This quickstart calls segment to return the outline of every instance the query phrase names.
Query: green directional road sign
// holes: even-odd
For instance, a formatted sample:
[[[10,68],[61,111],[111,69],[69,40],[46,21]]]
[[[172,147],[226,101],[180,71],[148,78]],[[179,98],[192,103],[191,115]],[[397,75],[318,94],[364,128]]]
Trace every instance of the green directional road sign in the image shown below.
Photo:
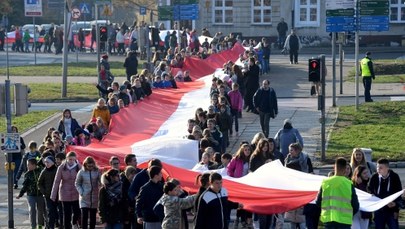
[[[371,15],[378,16],[385,15],[389,15],[389,10],[388,8],[384,9],[386,8],[369,8],[363,9],[364,8],[360,9],[360,15],[365,15],[369,16]]]
[[[334,16],[352,16],[353,18],[354,14],[354,9],[338,9],[334,10],[328,10],[326,11],[326,15],[327,17]]]
[[[159,6],[158,9],[158,20],[164,21],[167,20],[172,20],[173,18],[173,7],[171,6]]]
[[[361,1],[360,3],[360,7],[363,8],[363,7],[370,8],[388,8],[389,6],[389,2],[387,1],[379,1],[373,0],[375,1]]]

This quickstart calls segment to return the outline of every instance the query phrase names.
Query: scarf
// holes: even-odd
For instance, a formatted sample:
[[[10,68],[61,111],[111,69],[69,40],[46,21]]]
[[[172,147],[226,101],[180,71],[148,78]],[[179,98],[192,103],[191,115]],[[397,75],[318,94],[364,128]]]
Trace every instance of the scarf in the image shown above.
[[[108,195],[108,202],[109,206],[114,206],[118,204],[122,197],[122,183],[119,181],[114,183],[106,185],[106,191]]]
[[[307,155],[301,152],[300,152],[298,157],[292,157],[291,154],[288,154],[286,159],[285,162],[286,162],[285,165],[286,167],[290,168],[304,172],[308,173],[308,166],[307,162],[308,158]],[[299,166],[299,168],[296,167]]]
[[[75,162],[71,165],[68,163],[66,163],[66,166],[68,170],[70,170],[74,168],[78,165],[77,162]]]

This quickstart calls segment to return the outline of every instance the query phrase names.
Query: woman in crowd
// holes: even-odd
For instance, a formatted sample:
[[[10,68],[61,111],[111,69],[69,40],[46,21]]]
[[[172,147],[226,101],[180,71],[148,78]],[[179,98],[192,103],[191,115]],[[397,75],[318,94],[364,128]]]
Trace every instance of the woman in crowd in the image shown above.
[[[79,203],[81,211],[81,228],[84,229],[91,228],[89,229],[94,229],[96,224],[96,218],[98,203],[99,187],[100,179],[101,175],[94,159],[90,156],[87,156],[83,162],[82,169],[78,173],[75,182],[76,189],[79,194]],[[90,227],[88,227],[88,221],[90,218]]]
[[[58,130],[62,135],[62,139],[66,139],[64,138],[68,135],[74,136],[73,135],[76,129],[81,129],[81,127],[77,121],[77,120],[72,117],[71,112],[69,109],[64,109],[66,110],[63,110],[62,116],[59,122],[58,126]]]
[[[289,147],[289,153],[285,160],[285,167],[307,173],[313,173],[312,163],[309,157],[306,153],[302,152],[302,146],[298,143],[292,143]],[[294,229],[298,226],[302,229],[306,228],[306,222],[304,212],[304,208],[302,207],[292,211],[286,212],[285,219],[291,222],[291,228]]]
[[[120,178],[119,171],[115,169],[111,169],[102,175],[101,180],[102,187],[99,192],[99,213],[101,222],[103,223],[106,229],[113,229],[122,228],[124,213],[127,209],[122,193],[122,184]]]
[[[266,138],[262,132],[259,132],[255,134],[251,142],[251,147],[254,152],[256,148],[258,144],[258,142],[262,139],[266,139]]]
[[[235,156],[234,156],[229,164],[228,163],[227,170],[227,174],[232,177],[237,178],[243,177],[249,173],[249,165],[251,154],[251,149],[249,145],[250,144],[243,144],[239,149]],[[242,209],[238,209],[237,212],[237,218],[234,225],[235,229],[239,223],[239,219],[243,227],[252,227],[253,225],[252,217],[252,213],[248,212],[247,211]]]
[[[65,229],[71,229],[73,223],[73,227],[78,227],[80,216],[79,198],[79,194],[75,186],[75,182],[77,174],[80,171],[81,167],[76,158],[76,152],[70,152],[66,155],[66,159],[58,168],[52,189],[51,196],[51,201],[61,201],[63,210],[64,220],[63,219]],[[73,213],[73,219],[71,218]]]
[[[352,177],[352,180],[354,187],[365,192],[367,192],[367,186],[369,179],[370,175],[369,177],[370,172],[368,171],[367,167],[363,165],[360,165],[355,168],[354,173]],[[353,217],[352,228],[359,229],[367,229],[369,224],[370,219],[372,219],[372,213],[370,212],[358,211]]]
[[[105,103],[105,101],[103,98],[99,98],[97,104],[97,105],[93,110],[91,118],[92,120],[96,120],[96,118],[101,117],[101,118],[106,126],[108,127],[110,122],[111,116],[108,108]]]
[[[359,165],[363,165],[364,166],[368,169],[369,175],[370,176],[377,171],[375,164],[366,160],[364,152],[361,148],[354,148],[351,156],[350,165],[352,170],[354,171]]]

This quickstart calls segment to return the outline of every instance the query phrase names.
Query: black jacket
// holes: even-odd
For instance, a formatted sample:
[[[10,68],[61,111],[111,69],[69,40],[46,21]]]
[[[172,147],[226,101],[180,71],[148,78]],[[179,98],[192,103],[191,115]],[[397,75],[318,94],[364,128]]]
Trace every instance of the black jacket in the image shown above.
[[[126,72],[128,76],[136,75],[137,73],[138,61],[135,53],[131,54],[126,58],[123,66],[126,68]]]
[[[149,182],[144,185],[140,190],[139,194],[136,200],[136,209],[135,207],[137,217],[140,218],[144,218],[142,219],[146,222],[159,222],[160,220],[158,216],[154,213],[153,208],[160,198],[162,197],[163,193],[163,184],[164,183],[160,182],[155,183],[150,180],[149,181]]]
[[[113,206],[109,205],[109,195],[105,187],[102,187],[99,192],[99,212],[100,218],[102,223],[123,223],[124,219],[125,212],[129,211],[128,210],[128,206],[125,199],[121,198],[118,203],[113,205]]]
[[[246,90],[257,90],[259,87],[259,82],[260,68],[255,64],[251,66],[249,66],[249,69],[245,74],[246,83],[245,84]]]
[[[397,192],[402,190],[402,186],[400,178],[398,174],[391,170],[389,170],[389,175],[386,179],[380,178],[380,177],[378,173],[374,173],[371,177],[368,184],[368,189],[370,193],[382,199],[387,197]],[[397,206],[393,207],[394,208],[389,208],[386,206],[382,209],[395,212],[399,211],[398,210],[398,203]],[[401,201],[401,197],[398,197],[394,202],[399,203],[397,202]]]
[[[259,110],[266,113],[270,113],[270,115],[273,119],[278,113],[278,106],[276,93],[273,88],[269,88],[270,94],[269,92],[269,97],[265,97],[264,95],[265,91],[262,87],[256,91],[256,92],[253,98],[254,106],[255,108],[259,108]]]
[[[198,208],[196,213],[195,224],[194,229],[204,229],[208,228],[213,229],[228,229],[229,215],[230,210],[238,208],[238,203],[228,201],[228,194],[226,189],[222,188],[219,193],[214,192],[210,187],[198,198]]]
[[[38,187],[40,191],[46,198],[50,198],[50,197],[52,190],[54,180],[56,175],[57,169],[58,168],[54,165],[49,168],[44,168],[40,174],[38,182]]]

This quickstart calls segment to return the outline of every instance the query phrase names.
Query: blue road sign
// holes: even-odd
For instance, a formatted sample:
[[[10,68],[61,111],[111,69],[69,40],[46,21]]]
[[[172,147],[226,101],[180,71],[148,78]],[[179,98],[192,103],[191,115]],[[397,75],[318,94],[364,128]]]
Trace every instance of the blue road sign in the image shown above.
[[[91,14],[91,7],[87,4],[85,3],[81,3],[80,6],[80,12],[83,14]]]
[[[329,24],[331,25],[326,25],[326,32],[348,32],[356,30],[354,24],[349,25],[347,24]]]
[[[389,16],[361,16],[360,19],[360,23],[378,24],[386,23],[387,25],[389,22]]]
[[[26,0],[27,4],[38,4],[38,1],[40,0]]]
[[[351,24],[349,23],[354,23],[354,17],[342,16],[335,16],[331,17],[327,17],[326,19],[326,23],[329,24],[337,24],[346,23]]]
[[[189,4],[187,5],[174,5],[173,8],[173,20],[198,20],[199,10],[198,4]]]
[[[363,31],[389,31],[389,27],[388,23],[381,23],[379,24],[360,24],[360,30]]]
[[[140,15],[146,15],[146,7],[140,6]]]

